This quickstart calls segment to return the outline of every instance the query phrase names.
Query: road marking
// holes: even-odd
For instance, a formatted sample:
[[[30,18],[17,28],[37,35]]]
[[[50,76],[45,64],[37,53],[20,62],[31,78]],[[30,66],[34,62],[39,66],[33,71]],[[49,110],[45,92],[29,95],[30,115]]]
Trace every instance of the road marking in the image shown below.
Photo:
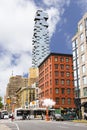
[[[15,124],[17,128],[17,130],[19,130],[19,128],[16,122]]]

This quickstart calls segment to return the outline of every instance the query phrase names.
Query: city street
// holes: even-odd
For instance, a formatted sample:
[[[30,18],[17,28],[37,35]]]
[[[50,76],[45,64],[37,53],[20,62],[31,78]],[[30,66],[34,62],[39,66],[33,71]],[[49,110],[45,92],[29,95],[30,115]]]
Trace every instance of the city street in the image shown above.
[[[87,130],[87,124],[82,123],[78,123],[66,121],[52,121],[38,120],[23,120],[15,121],[11,122],[10,120],[0,120],[0,124],[5,124],[7,126],[12,130],[15,130],[13,129],[18,130]]]

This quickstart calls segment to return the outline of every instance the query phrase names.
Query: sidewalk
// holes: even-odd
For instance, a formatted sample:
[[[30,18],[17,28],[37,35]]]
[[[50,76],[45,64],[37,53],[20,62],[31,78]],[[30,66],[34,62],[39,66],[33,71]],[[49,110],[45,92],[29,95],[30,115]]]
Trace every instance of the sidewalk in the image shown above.
[[[7,125],[1,124],[0,125],[0,130],[12,130],[6,126]]]
[[[87,123],[87,120],[73,120],[73,122],[75,122],[78,123],[76,122],[81,123]]]

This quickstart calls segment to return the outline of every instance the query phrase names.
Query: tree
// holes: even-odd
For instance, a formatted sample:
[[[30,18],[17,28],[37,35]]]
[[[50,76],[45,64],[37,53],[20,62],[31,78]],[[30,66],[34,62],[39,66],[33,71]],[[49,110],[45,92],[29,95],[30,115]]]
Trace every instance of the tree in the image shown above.
[[[3,107],[2,98],[0,95],[0,109]]]

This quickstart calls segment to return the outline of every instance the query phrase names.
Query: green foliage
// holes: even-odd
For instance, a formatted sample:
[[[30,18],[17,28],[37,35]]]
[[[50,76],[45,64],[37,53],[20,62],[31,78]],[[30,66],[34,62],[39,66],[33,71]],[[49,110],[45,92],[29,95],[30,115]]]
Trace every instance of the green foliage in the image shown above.
[[[1,96],[0,99],[0,109],[3,107],[2,98]]]

